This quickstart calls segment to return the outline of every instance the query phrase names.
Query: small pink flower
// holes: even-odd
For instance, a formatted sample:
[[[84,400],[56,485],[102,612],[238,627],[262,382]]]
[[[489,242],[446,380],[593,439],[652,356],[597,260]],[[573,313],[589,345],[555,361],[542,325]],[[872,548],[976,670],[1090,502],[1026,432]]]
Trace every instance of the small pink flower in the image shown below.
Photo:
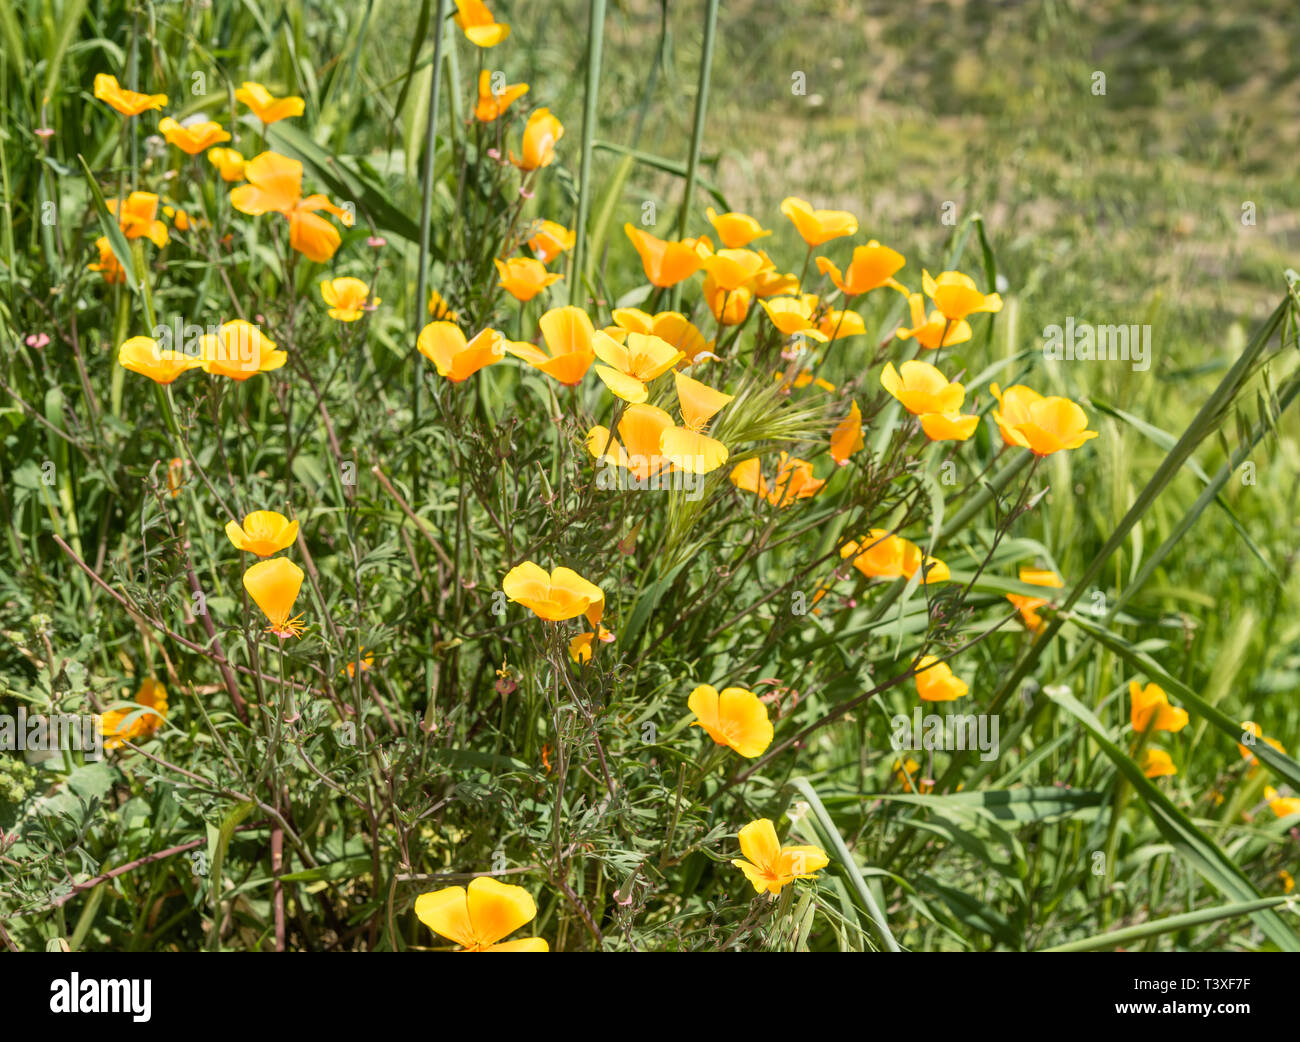
[[[55,132],[52,128],[47,128],[43,127],[35,130],[34,133],[39,137],[43,139],[47,139],[53,136]]]
[[[386,239],[379,236],[370,236],[367,240],[367,245],[377,249],[386,245]]]
[[[499,161],[501,158],[501,151],[495,148],[489,148],[486,153],[489,158]]]
[[[521,185],[519,192],[520,196],[525,199],[530,200],[534,198],[534,193]]]
[[[24,339],[27,346],[37,349],[43,348],[49,344],[50,338],[47,334],[43,333],[31,334]]]

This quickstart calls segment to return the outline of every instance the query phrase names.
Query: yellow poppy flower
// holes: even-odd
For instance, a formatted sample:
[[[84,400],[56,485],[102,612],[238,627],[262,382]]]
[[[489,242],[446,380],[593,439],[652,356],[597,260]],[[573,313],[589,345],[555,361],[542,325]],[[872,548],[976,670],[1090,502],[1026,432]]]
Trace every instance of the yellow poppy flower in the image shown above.
[[[639,255],[647,279],[656,287],[669,288],[683,281],[699,271],[705,258],[712,253],[711,242],[705,237],[675,241],[663,240],[626,222],[623,229]]]
[[[720,409],[733,400],[732,396],[709,387],[676,371],[674,377],[683,425],[670,427],[661,434],[661,451],[677,467],[685,472],[701,474],[708,473],[722,466],[728,458],[728,450],[723,443],[704,434],[710,420]]]
[[[1002,304],[1000,296],[996,293],[986,295],[977,290],[973,278],[956,271],[942,272],[936,279],[923,269],[923,289],[944,317],[950,321],[959,321],[971,314],[984,312],[995,313],[1001,310]]]
[[[1154,779],[1159,777],[1176,775],[1177,771],[1168,752],[1157,748],[1146,748],[1144,752],[1141,768],[1147,778]]]
[[[575,232],[553,221],[543,220],[537,223],[536,229],[528,240],[528,245],[541,263],[548,264],[563,252],[567,252],[574,247],[576,240]]]
[[[948,381],[936,367],[920,360],[910,360],[902,363],[901,368],[896,370],[892,362],[886,364],[881,376],[881,385],[910,412],[916,415],[931,413],[951,414],[959,412],[965,396],[965,389],[961,383]]]
[[[777,837],[773,823],[768,819],[760,819],[744,826],[739,833],[739,844],[745,859],[732,859],[732,864],[743,872],[758,894],[766,892],[774,896],[778,895],[783,887],[800,878],[812,878],[830,862],[824,851],[814,846],[782,846]]]
[[[772,234],[771,230],[763,229],[759,221],[748,215],[738,212],[718,213],[711,207],[707,207],[706,214],[724,247],[731,249],[742,249],[755,240]]]
[[[159,122],[158,128],[168,142],[190,155],[195,155],[223,142],[230,140],[231,135],[214,121],[204,121],[184,126],[169,116]]]
[[[1007,598],[1018,610],[1026,627],[1034,632],[1040,632],[1045,624],[1036,610],[1048,603],[1047,599],[1008,593]],[[1063,579],[1052,570],[1041,570],[1021,567],[1019,571],[1019,578],[1022,583],[1053,588],[1063,588]]]
[[[159,249],[166,245],[169,237],[166,225],[156,217],[160,197],[153,193],[132,191],[123,204],[117,199],[106,200],[107,209],[117,217],[120,228],[127,239],[149,238]]]
[[[933,655],[926,655],[917,661],[914,677],[920,698],[927,702],[955,700],[968,694],[970,685],[955,676],[949,666]]]
[[[562,273],[548,273],[541,261],[531,257],[518,257],[503,261],[499,259],[494,260],[502,287],[520,302],[530,301],[550,285],[564,277]]]
[[[906,263],[903,255],[873,239],[867,245],[855,247],[851,261],[844,273],[828,258],[820,256],[816,259],[818,270],[824,275],[829,274],[834,285],[847,297],[863,294],[886,285],[905,293],[904,288],[893,277]]]
[[[996,383],[990,389],[1001,407],[992,414],[1007,443],[1027,448],[1040,457],[1060,451],[1076,449],[1088,440],[1098,436],[1098,432],[1087,429],[1088,419],[1082,408],[1070,400],[1059,397],[1043,397],[1021,386],[1008,388],[1005,397]]]
[[[435,364],[438,374],[454,383],[462,382],[485,367],[494,364],[504,357],[506,346],[505,336],[495,330],[485,329],[468,342],[459,327],[452,322],[436,321],[426,325],[419,334],[417,345],[418,351]]]
[[[236,99],[250,109],[262,123],[269,125],[286,118],[301,116],[305,108],[304,99],[298,96],[274,97],[264,85],[251,81],[245,81],[235,92]]]
[[[267,558],[292,545],[297,537],[299,526],[298,520],[290,521],[280,513],[273,511],[255,511],[245,516],[242,525],[232,520],[226,524],[225,531],[231,543],[239,550],[253,553],[262,558]]]
[[[511,153],[511,162],[522,171],[531,171],[551,165],[556,158],[555,147],[564,134],[565,128],[559,120],[551,114],[548,108],[543,107],[536,110],[530,115],[524,130],[522,142],[522,157],[516,157]]]
[[[540,617],[549,621],[561,621],[585,615],[593,627],[599,625],[604,607],[604,591],[569,568],[557,567],[549,574],[534,562],[526,561],[508,571],[503,580],[502,588],[509,600],[523,605]]]
[[[845,211],[817,210],[804,200],[794,197],[788,197],[781,202],[781,213],[791,221],[800,235],[811,248],[836,238],[855,234],[858,229],[858,222],[855,216]]]
[[[244,170],[246,162],[241,154],[237,150],[230,148],[217,147],[209,150],[207,156],[211,164],[216,167],[223,181],[230,182],[237,182],[244,179]]]
[[[1171,706],[1164,690],[1154,683],[1148,683],[1144,689],[1135,681],[1131,681],[1129,687],[1131,702],[1130,724],[1135,732],[1142,733],[1149,728],[1153,732],[1161,731],[1176,732],[1182,730],[1190,720],[1185,709]]]
[[[863,449],[865,445],[860,410],[857,403],[853,400],[849,413],[833,430],[830,441],[830,454],[837,464],[843,466],[853,454]]]
[[[161,349],[155,340],[143,335],[127,339],[119,348],[118,362],[125,369],[144,375],[156,383],[164,385],[172,383],[179,375],[199,365],[199,360],[179,352]]]
[[[616,439],[611,439],[609,429],[603,426],[593,426],[586,436],[585,445],[592,456],[626,470],[640,481],[672,469],[671,461],[661,454],[662,433],[673,426],[672,417],[662,409],[646,404],[634,404],[626,408],[618,423]]]
[[[372,310],[382,302],[380,298],[370,299],[370,289],[364,281],[353,277],[342,277],[323,281],[318,285],[323,299],[330,306],[328,313],[330,317],[344,322],[352,322],[362,317],[366,310]]]
[[[511,341],[504,346],[507,351],[567,386],[574,386],[580,382],[595,359],[593,345],[596,331],[588,315],[581,308],[570,305],[551,309],[542,315],[539,324],[548,353],[531,344]]]
[[[282,639],[298,636],[304,628],[298,617],[291,617],[304,575],[303,570],[286,557],[276,557],[255,563],[246,570],[243,577],[244,588],[267,617],[270,624],[267,631]]]
[[[365,649],[361,647],[360,672],[368,672],[373,666],[375,656],[371,653],[365,653]],[[358,664],[355,660],[346,664],[344,670],[350,679],[354,679]]]
[[[648,397],[648,384],[674,366],[685,357],[684,353],[675,349],[665,341],[653,334],[629,333],[624,346],[603,332],[594,332],[592,344],[595,354],[605,364],[595,366],[596,374],[616,396],[630,403],[643,403]]]
[[[790,506],[798,500],[815,496],[826,482],[814,476],[811,462],[791,457],[784,451],[780,453],[776,477],[770,485],[763,476],[759,459],[755,458],[744,461],[732,469],[730,479],[736,487],[765,499],[773,506],[783,507]]]
[[[936,310],[931,312],[927,318],[924,306],[924,299],[921,294],[910,294],[908,299],[912,328],[899,328],[895,335],[900,340],[915,338],[924,349],[935,350],[942,346],[950,346],[969,341],[972,335],[971,327],[964,319],[952,323]]]
[[[287,353],[279,349],[255,326],[245,320],[239,319],[221,325],[217,334],[205,334],[200,341],[200,364],[205,372],[230,378],[241,382],[260,372],[267,372],[281,368],[287,361]]]
[[[702,685],[694,688],[688,697],[688,706],[698,719],[690,725],[701,727],[716,744],[732,748],[743,757],[751,759],[760,756],[771,744],[774,732],[766,707],[758,696],[749,690],[736,687],[724,688],[720,693],[712,686]]]
[[[482,48],[490,48],[506,39],[510,33],[510,25],[496,22],[491,12],[482,0],[456,0],[457,13],[454,17],[455,23],[475,46]]]
[[[493,122],[506,112],[512,103],[530,91],[529,85],[525,83],[504,86],[498,91],[493,90],[492,80],[494,73],[485,69],[480,71],[478,82],[478,99],[475,111],[475,118],[482,123]]]
[[[154,711],[141,713],[129,725],[125,722],[128,717],[140,711],[135,708],[107,711],[102,714],[101,725],[104,748],[109,749],[119,748],[126,742],[134,742],[151,736],[160,729],[168,714],[168,699],[165,687],[153,677],[147,677],[142,682],[135,696],[135,704]]]
[[[160,110],[167,104],[167,94],[144,94],[121,87],[115,76],[101,73],[96,75],[93,82],[94,98],[105,102],[124,116],[134,116],[148,110]]]

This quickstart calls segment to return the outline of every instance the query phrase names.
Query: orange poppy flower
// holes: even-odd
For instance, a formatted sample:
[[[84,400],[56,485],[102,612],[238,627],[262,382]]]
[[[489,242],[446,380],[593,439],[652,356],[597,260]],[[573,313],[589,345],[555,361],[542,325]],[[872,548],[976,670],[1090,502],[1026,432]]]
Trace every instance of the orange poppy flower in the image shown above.
[[[734,398],[676,371],[674,376],[683,425],[672,427],[662,432],[660,450],[680,470],[690,473],[705,474],[717,469],[725,463],[729,454],[725,444],[703,433],[712,417]]]
[[[538,912],[533,897],[522,887],[503,883],[489,876],[479,876],[470,881],[468,888],[454,886],[419,895],[414,907],[418,919],[437,934],[455,942],[466,952],[549,952],[549,947],[545,939],[534,937],[505,941],[505,937],[533,920]]]
[[[965,696],[969,691],[969,684],[954,675],[948,665],[932,655],[926,655],[917,661],[915,678],[920,698],[924,701],[950,701]]]
[[[834,285],[847,297],[863,294],[886,285],[905,293],[904,288],[892,277],[906,265],[903,255],[873,239],[866,246],[859,246],[854,249],[852,260],[844,273],[828,258],[819,256],[816,260],[818,270],[823,274],[829,274]]]
[[[230,378],[242,382],[259,372],[267,372],[281,368],[287,361],[287,353],[278,349],[257,327],[241,319],[222,324],[216,334],[206,334],[200,340],[199,361],[205,372]]]
[[[755,240],[773,234],[771,230],[763,229],[756,219],[743,213],[733,212],[719,214],[711,207],[707,207],[706,216],[716,231],[723,246],[729,249],[742,249]]]
[[[522,604],[541,618],[550,621],[561,621],[585,615],[592,626],[599,626],[605,603],[604,594],[600,588],[568,568],[559,567],[549,573],[531,561],[526,561],[507,572],[501,587],[510,600]]]
[[[832,433],[830,441],[830,454],[837,464],[843,466],[853,454],[863,449],[865,445],[860,409],[854,400],[848,415],[836,427]]]
[[[490,48],[506,39],[510,33],[510,25],[496,22],[491,12],[482,0],[456,0],[457,13],[454,17],[455,23],[472,43],[481,48]]]
[[[1048,603],[1047,599],[1015,594],[1007,594],[1008,600],[1017,608],[1026,627],[1034,632],[1040,632],[1045,624],[1036,610]],[[1052,570],[1041,570],[1023,567],[1019,569],[1020,582],[1038,586],[1063,588],[1063,579]]]
[[[171,117],[166,117],[159,122],[158,128],[168,142],[190,155],[194,155],[230,139],[231,135],[214,121],[203,121],[183,126]]]
[[[105,236],[101,236],[96,239],[94,244],[98,254],[98,261],[88,264],[88,270],[100,272],[106,283],[112,284],[125,282],[126,278],[125,270],[113,252],[109,239]]]
[[[995,313],[1001,310],[1002,304],[1000,296],[996,293],[986,295],[977,290],[974,280],[968,276],[956,271],[944,271],[936,279],[923,269],[923,289],[944,317],[950,321],[959,321],[974,313],[986,312]]]
[[[257,82],[245,81],[235,92],[236,99],[250,109],[263,124],[271,124],[286,118],[301,116],[305,108],[304,99],[298,96],[274,97],[266,87]]]
[[[531,171],[551,165],[556,158],[555,147],[564,134],[565,128],[559,120],[551,114],[548,108],[543,107],[536,110],[531,114],[525,127],[522,142],[522,156],[517,158],[511,153],[511,162],[521,170]]]
[[[688,239],[677,242],[663,240],[626,222],[623,229],[640,256],[647,279],[656,287],[667,288],[685,280],[700,270],[704,258],[713,252],[708,238]]]
[[[502,287],[520,302],[530,301],[550,285],[564,277],[562,273],[549,273],[539,259],[527,257],[518,257],[503,261],[499,259],[494,260]]]
[[[677,350],[656,335],[632,332],[627,334],[626,343],[622,345],[604,332],[594,332],[593,349],[597,357],[606,364],[595,366],[596,374],[617,397],[632,403],[645,402],[648,397],[648,384],[673,367],[685,357],[684,352]]]
[[[616,439],[611,439],[609,428],[602,426],[593,426],[586,435],[585,444],[592,456],[627,471],[640,481],[671,470],[673,465],[661,452],[662,434],[673,426],[672,417],[662,409],[646,404],[634,404],[626,408],[618,423]]]
[[[453,322],[438,321],[427,324],[418,336],[417,345],[418,351],[435,364],[438,374],[454,383],[462,382],[483,368],[496,363],[504,356],[506,341],[502,334],[492,329],[485,329],[468,342],[458,326]]]
[[[161,385],[170,384],[181,374],[199,365],[197,359],[176,351],[161,349],[155,340],[143,335],[127,339],[119,348],[118,362],[123,368],[143,375]]]
[[[150,737],[160,729],[168,714],[168,697],[165,687],[153,677],[147,677],[142,682],[134,698],[135,706],[122,710],[109,710],[102,714],[101,724],[104,746],[107,750],[119,748],[126,742],[136,742],[141,739]],[[139,712],[133,721],[127,724],[127,718]],[[140,712],[139,706],[153,711]]]
[[[124,116],[134,116],[148,110],[160,110],[167,104],[167,94],[145,94],[122,88],[115,76],[101,73],[96,75],[93,82],[93,92],[96,99],[104,101]]]
[[[222,179],[227,182],[243,181],[246,162],[241,154],[236,149],[217,147],[209,150],[207,156],[211,164],[216,167]]]
[[[791,220],[799,234],[810,247],[815,247],[838,237],[855,234],[858,229],[858,222],[855,216],[845,211],[817,210],[804,200],[794,197],[787,197],[781,204],[781,213]]]
[[[1167,695],[1162,688],[1152,682],[1144,688],[1135,681],[1131,681],[1129,687],[1131,701],[1130,722],[1134,732],[1141,733],[1147,730],[1177,732],[1183,729],[1190,721],[1186,710],[1169,704]]]
[[[370,287],[363,281],[353,277],[342,277],[323,281],[318,285],[323,299],[329,306],[329,317],[345,322],[357,321],[368,310],[372,310],[383,301],[379,298],[370,299]]]
[[[243,575],[244,588],[271,622],[267,630],[282,639],[298,636],[305,628],[299,620],[301,616],[290,618],[304,577],[303,570],[286,557],[276,557],[253,564]]]
[[[814,294],[805,294],[798,296],[783,296],[759,302],[774,325],[787,336],[799,336],[825,343],[829,337],[820,329],[815,317],[818,306],[818,297]]]
[[[299,161],[267,150],[246,163],[244,172],[248,182],[231,190],[230,199],[234,208],[245,214],[256,216],[271,212],[283,214],[290,221],[290,245],[309,259],[321,263],[331,259],[341,243],[340,232],[314,211],[326,210],[347,223],[348,217],[345,211],[331,203],[326,196],[318,194],[302,197],[302,165]]]
[[[576,240],[575,232],[553,221],[543,220],[537,223],[536,229],[528,241],[528,245],[542,264],[548,264],[556,257],[574,247]]]
[[[106,200],[107,209],[117,217],[120,228],[127,239],[148,238],[160,249],[167,244],[169,237],[166,225],[156,217],[160,197],[153,193],[132,191],[123,204],[117,199]]]
[[[928,439],[932,441],[966,441],[972,436],[978,426],[979,416],[974,414],[953,413],[923,413],[919,417],[922,428]]]
[[[538,322],[549,354],[530,344],[519,342],[507,342],[504,349],[567,386],[573,386],[580,382],[595,358],[593,343],[596,331],[590,319],[582,309],[572,305],[549,309]]]
[[[937,558],[925,556],[917,545],[883,529],[871,529],[866,540],[846,541],[840,552],[842,559],[852,558],[852,566],[869,578],[910,578],[925,565],[921,580],[923,584],[949,580],[950,572],[946,564]]]
[[[273,511],[255,511],[245,516],[242,525],[232,520],[226,524],[225,531],[231,543],[239,550],[253,553],[262,558],[267,558],[292,545],[298,536],[299,524],[298,520],[290,521],[280,513]]]
[[[492,82],[494,73],[485,69],[480,71],[478,82],[478,99],[475,111],[475,118],[482,123],[493,122],[506,112],[510,105],[529,91],[529,85],[525,83],[510,85],[503,85],[499,91],[494,91]]]
[[[778,895],[783,887],[800,878],[812,878],[830,862],[824,851],[814,845],[782,846],[776,834],[774,824],[768,819],[759,819],[743,827],[739,834],[739,844],[745,859],[732,859],[732,864],[743,872],[758,894],[766,892],[774,896]]]
[[[935,366],[916,360],[902,362],[901,370],[896,370],[892,362],[886,364],[881,376],[881,385],[910,412],[916,415],[928,413],[957,413],[964,401],[965,389],[958,381],[949,382]]]
[[[1147,748],[1144,753],[1141,769],[1146,777],[1152,779],[1164,776],[1172,776],[1178,774],[1169,752],[1156,748]]]
[[[775,732],[766,707],[757,695],[746,689],[735,687],[724,688],[721,692],[709,685],[701,685],[694,688],[688,697],[688,706],[697,718],[690,726],[700,726],[716,744],[732,748],[741,756],[750,759],[760,756],[771,744]]]
[[[736,487],[765,499],[773,506],[784,507],[792,505],[798,500],[815,496],[826,482],[814,476],[811,462],[791,457],[784,451],[780,453],[776,477],[770,486],[762,473],[761,464],[757,457],[742,462],[732,469],[730,479]]]
[[[1042,397],[1024,387],[1011,387],[1003,396],[997,384],[991,384],[991,390],[1001,407],[992,414],[1006,440],[1011,444],[1030,449],[1035,455],[1046,456],[1062,450],[1073,450],[1099,434],[1087,429],[1088,419],[1083,409],[1068,399],[1054,396]]]
[[[912,328],[899,328],[895,335],[900,340],[915,338],[924,349],[935,350],[942,346],[950,346],[969,341],[972,334],[970,325],[964,320],[953,322],[947,319],[937,310],[931,312],[927,318],[924,306],[924,299],[921,294],[910,294],[908,299]]]

